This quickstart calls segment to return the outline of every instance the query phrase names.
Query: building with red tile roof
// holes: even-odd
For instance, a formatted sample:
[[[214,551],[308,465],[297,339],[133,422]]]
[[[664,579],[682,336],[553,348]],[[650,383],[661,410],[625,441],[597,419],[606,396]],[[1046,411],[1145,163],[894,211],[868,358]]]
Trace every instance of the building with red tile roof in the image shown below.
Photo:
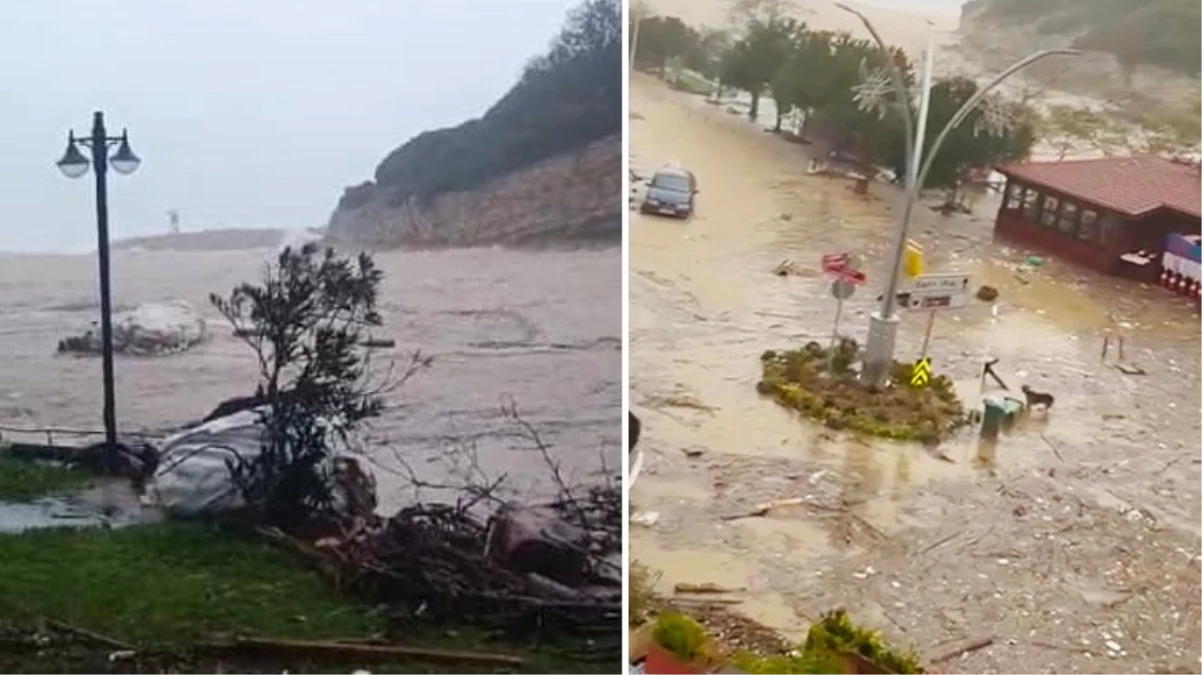
[[[1162,273],[1160,262],[1168,234],[1202,235],[1202,171],[1198,163],[1152,156],[1009,164],[996,169],[1008,179],[995,227],[996,234],[1107,273],[1153,281]]]

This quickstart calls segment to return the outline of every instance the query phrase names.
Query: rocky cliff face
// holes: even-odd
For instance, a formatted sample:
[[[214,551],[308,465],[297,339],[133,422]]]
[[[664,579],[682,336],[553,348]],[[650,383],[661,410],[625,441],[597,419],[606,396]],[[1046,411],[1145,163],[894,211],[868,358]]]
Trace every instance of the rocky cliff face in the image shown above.
[[[433,248],[500,244],[510,246],[573,245],[589,242],[620,243],[623,202],[621,162],[622,144],[618,134],[593,142],[573,153],[562,153],[495,178],[469,190],[442,193],[424,201],[411,196],[398,204],[393,192],[369,182],[349,190],[330,219],[328,236],[335,241],[373,247]]]
[[[620,243],[623,202],[621,191],[622,63],[622,0],[585,0],[572,11],[547,53],[532,60],[516,83],[480,117],[449,127],[422,132],[389,152],[375,169],[374,180],[346,189],[329,222],[328,235],[334,241],[358,246],[419,248],[494,245],[520,246],[579,245],[585,242]]]

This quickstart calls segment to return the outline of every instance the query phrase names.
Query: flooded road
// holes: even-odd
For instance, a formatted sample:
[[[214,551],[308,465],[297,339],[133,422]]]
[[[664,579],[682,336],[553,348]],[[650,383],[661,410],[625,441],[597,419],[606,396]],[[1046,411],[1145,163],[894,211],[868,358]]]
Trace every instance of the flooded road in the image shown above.
[[[632,557],[661,573],[660,586],[708,581],[747,589],[736,609],[791,636],[803,634],[809,619],[838,606],[930,659],[973,640],[992,637],[995,645],[938,665],[954,672],[1127,672],[1162,667],[1202,673],[1199,657],[1199,409],[1199,317],[1192,308],[1165,292],[1095,275],[1049,259],[1036,270],[1019,267],[1029,253],[991,242],[991,209],[981,205],[975,218],[943,218],[919,208],[910,231],[927,253],[927,271],[964,271],[1001,292],[995,306],[979,301],[936,317],[930,351],[937,373],[951,376],[967,403],[998,389],[980,378],[983,361],[999,357],[996,369],[1014,390],[1024,383],[1057,396],[1049,415],[1032,414],[995,447],[979,447],[975,437],[956,438],[933,450],[834,433],[810,423],[755,394],[760,352],[829,339],[836,306],[817,268],[821,253],[849,250],[864,257],[869,281],[845,305],[842,333],[863,341],[889,246],[893,193],[878,185],[867,199],[853,194],[849,182],[805,175],[804,147],[788,144],[702,102],[636,75],[631,83],[631,169],[644,174],[673,159],[696,173],[700,187],[694,219],[684,222],[632,215],[630,256],[631,406],[641,417],[648,459],[632,497],[632,511],[658,511],[654,526],[632,525]],[[1126,376],[1100,357],[1106,332],[1124,336],[1125,358],[1148,372],[1146,376]],[[898,359],[918,357],[927,316],[907,315],[899,335]],[[762,517],[727,519],[772,499],[805,500]],[[772,269],[791,259],[801,274],[777,278]]]
[[[373,353],[376,364],[393,357],[403,366],[405,353],[418,348],[436,361],[388,399],[389,410],[372,424],[365,448],[378,479],[382,512],[390,512],[414,497],[405,463],[424,481],[457,483],[472,467],[462,450],[474,448],[481,471],[493,478],[506,474],[513,494],[546,493],[555,488],[539,452],[498,411],[503,398],[515,401],[523,417],[538,429],[572,478],[591,481],[603,463],[619,468],[621,425],[621,249],[529,252],[490,249],[380,253],[374,257],[384,273],[380,302],[385,325],[375,337],[396,339],[397,350]],[[209,292],[227,293],[239,282],[257,280],[274,250],[211,252],[114,252],[114,303],[119,307],[183,299],[203,312],[213,339],[185,353],[165,357],[116,358],[118,422],[121,431],[170,430],[206,415],[222,399],[250,394],[257,380],[254,356],[208,305]],[[101,428],[100,359],[55,355],[55,345],[63,336],[81,334],[97,316],[95,257],[80,255],[43,256],[0,254],[0,427],[40,427]]]

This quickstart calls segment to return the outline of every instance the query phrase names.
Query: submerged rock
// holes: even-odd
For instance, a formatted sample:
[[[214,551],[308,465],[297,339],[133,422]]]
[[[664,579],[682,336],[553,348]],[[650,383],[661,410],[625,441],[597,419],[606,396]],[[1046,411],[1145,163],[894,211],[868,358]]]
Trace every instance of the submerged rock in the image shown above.
[[[207,326],[202,316],[186,301],[174,301],[169,303],[149,303],[140,305],[133,310],[113,317],[113,348],[115,353],[139,355],[161,355],[182,352],[208,339]],[[63,353],[99,354],[102,350],[101,333],[94,321],[93,327],[79,336],[65,338],[58,343],[58,352]]]

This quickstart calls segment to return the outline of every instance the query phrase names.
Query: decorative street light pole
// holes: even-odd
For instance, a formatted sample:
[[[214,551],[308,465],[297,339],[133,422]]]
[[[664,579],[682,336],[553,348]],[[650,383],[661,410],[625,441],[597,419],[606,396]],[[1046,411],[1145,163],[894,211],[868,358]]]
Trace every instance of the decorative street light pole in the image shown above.
[[[645,8],[640,5],[632,5],[628,11],[634,15],[633,18],[634,24],[631,31],[629,61],[629,72],[634,73],[641,25],[646,15]]]
[[[1035,62],[1053,55],[1080,55],[1080,50],[1066,49],[1041,50],[1020,59],[977,90],[960,108],[937,135],[926,154],[922,150],[933,67],[933,40],[929,40],[918,126],[912,125],[909,111],[910,95],[900,69],[891,57],[889,48],[868,18],[861,12],[841,3],[836,3],[837,7],[858,17],[880,48],[885,56],[907,133],[905,138],[907,172],[903,200],[889,261],[889,271],[880,311],[871,315],[861,380],[869,387],[878,388],[884,385],[893,360],[899,318],[894,310],[910,217],[922,186],[940,148],[952,130],[962,123],[981,101],[1006,79]]]
[[[95,175],[95,181],[102,350],[103,364],[103,415],[106,451],[110,471],[116,471],[117,441],[113,360],[111,292],[110,275],[107,189],[107,174],[109,166],[122,175],[132,174],[139,166],[140,160],[131,150],[125,129],[118,138],[107,136],[102,112],[94,112],[91,135],[83,138],[76,138],[73,131],[69,132],[67,149],[56,165],[66,177],[73,179],[83,177],[91,166]],[[90,159],[81,152],[80,146],[89,149]],[[110,148],[117,144],[117,151],[110,156]]]

